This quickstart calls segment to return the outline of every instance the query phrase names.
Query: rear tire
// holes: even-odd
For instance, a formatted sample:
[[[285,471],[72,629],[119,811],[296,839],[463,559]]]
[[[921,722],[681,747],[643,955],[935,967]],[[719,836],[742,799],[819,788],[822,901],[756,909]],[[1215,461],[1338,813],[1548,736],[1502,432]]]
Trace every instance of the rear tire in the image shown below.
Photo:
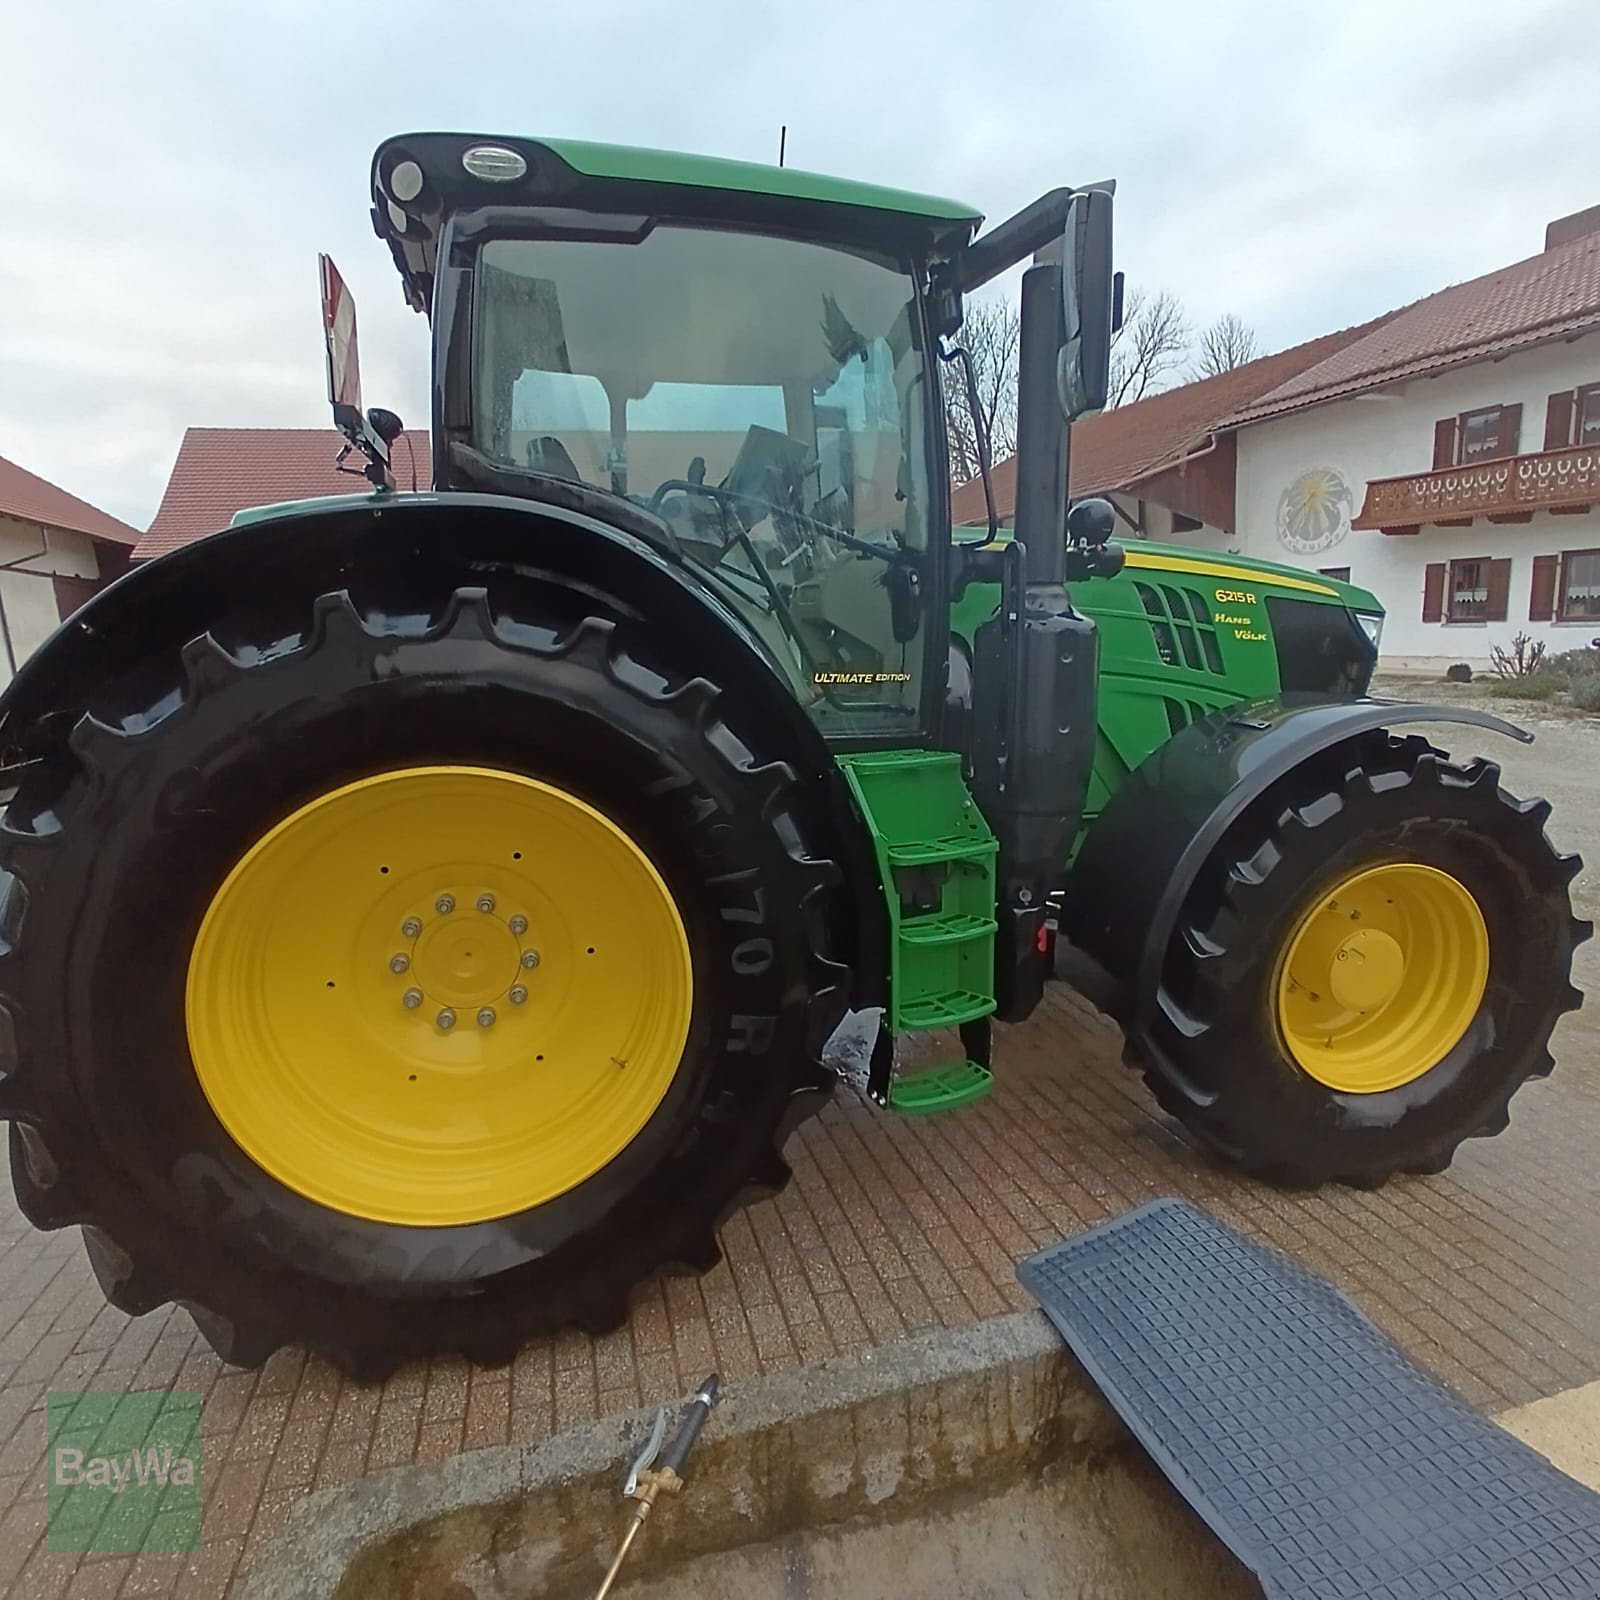
[[[1130,1036],[1127,1053],[1164,1107],[1204,1143],[1252,1173],[1298,1188],[1336,1180],[1369,1187],[1398,1172],[1443,1171],[1464,1138],[1496,1134],[1508,1125],[1510,1100],[1527,1079],[1551,1072],[1550,1035],[1560,1016],[1582,1002],[1569,977],[1573,950],[1592,930],[1571,916],[1568,888],[1579,859],[1557,854],[1543,833],[1548,804],[1519,801],[1498,786],[1499,768],[1483,760],[1455,766],[1421,740],[1379,737],[1334,751],[1296,773],[1247,812],[1222,840],[1186,904],[1168,956],[1158,1012],[1148,1034]],[[1295,935],[1331,888],[1384,863],[1417,863],[1448,875],[1471,894],[1488,935],[1488,975],[1480,1000],[1456,1043],[1411,1080],[1377,1092],[1343,1092],[1301,1068],[1282,1027],[1279,978]]]
[[[779,1147],[795,1121],[819,1105],[832,1084],[816,1054],[844,1008],[844,970],[830,960],[828,889],[838,876],[793,769],[766,748],[771,729],[738,697],[676,668],[674,644],[583,593],[520,581],[491,608],[481,588],[362,613],[344,592],[320,595],[303,615],[222,643],[210,633],[106,693],[122,697],[82,717],[55,757],[28,771],[0,826],[0,1043],[10,1020],[16,1065],[0,1084],[19,1205],[38,1227],[83,1226],[91,1261],[108,1299],[133,1315],[178,1300],[225,1360],[253,1366],[286,1342],[304,1343],[364,1378],[437,1351],[503,1363],[529,1334],[572,1324],[596,1332],[622,1320],[631,1288],[664,1266],[716,1263],[715,1226],[746,1194],[776,1191],[789,1177]],[[656,868],[680,911],[692,955],[693,1001],[682,1059],[656,1111],[619,1154],[574,1187],[516,1214],[445,1226],[408,1226],[334,1209],[277,1180],[230,1138],[203,1091],[189,1047],[184,985],[197,930],[223,879],[256,839],[311,799],[366,776],[429,763],[497,768],[563,787],[625,830]]]

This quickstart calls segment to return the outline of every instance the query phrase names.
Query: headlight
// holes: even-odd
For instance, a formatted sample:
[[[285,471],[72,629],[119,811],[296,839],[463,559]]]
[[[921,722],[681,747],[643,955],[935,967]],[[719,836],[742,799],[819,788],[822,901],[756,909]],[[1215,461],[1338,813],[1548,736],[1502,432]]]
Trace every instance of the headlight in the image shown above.
[[[500,182],[519,180],[527,172],[527,161],[518,151],[500,145],[474,145],[464,152],[461,158],[462,167],[471,175],[487,181]]]
[[[1357,623],[1370,642],[1375,652],[1379,649],[1384,620],[1383,614],[1363,613],[1358,612],[1353,614]]]

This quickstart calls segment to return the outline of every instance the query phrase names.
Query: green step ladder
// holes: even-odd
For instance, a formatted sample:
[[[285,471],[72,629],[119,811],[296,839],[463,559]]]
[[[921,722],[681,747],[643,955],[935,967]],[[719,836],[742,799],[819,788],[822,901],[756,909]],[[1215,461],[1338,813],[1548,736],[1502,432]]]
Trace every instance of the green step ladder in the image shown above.
[[[959,756],[952,751],[896,750],[841,756],[838,760],[871,835],[888,906],[890,923],[890,999],[885,1022],[891,1036],[977,1022],[994,1012],[995,870],[998,844],[963,781]],[[953,1109],[982,1097],[993,1085],[988,1065],[965,1057],[890,1078],[886,1094],[874,1093],[879,1102],[908,1115]]]

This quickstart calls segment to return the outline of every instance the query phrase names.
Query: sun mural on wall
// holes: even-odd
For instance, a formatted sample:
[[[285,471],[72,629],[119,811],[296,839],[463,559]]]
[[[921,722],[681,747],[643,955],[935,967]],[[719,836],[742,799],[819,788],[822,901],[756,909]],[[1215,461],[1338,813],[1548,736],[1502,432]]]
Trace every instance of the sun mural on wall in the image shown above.
[[[1317,553],[1338,544],[1349,531],[1354,504],[1352,491],[1341,473],[1329,467],[1314,467],[1299,472],[1280,497],[1277,516],[1277,531],[1280,542],[1291,551],[1301,554]]]

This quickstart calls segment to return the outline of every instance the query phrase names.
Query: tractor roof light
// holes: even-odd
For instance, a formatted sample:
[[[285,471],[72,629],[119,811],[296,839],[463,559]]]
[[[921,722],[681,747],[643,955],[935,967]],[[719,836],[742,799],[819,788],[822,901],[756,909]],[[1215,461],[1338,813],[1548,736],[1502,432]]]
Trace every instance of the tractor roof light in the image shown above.
[[[498,182],[514,181],[524,176],[527,170],[527,160],[518,152],[502,145],[486,144],[472,146],[465,151],[461,158],[463,168],[471,175],[487,181]]]
[[[408,158],[395,164],[388,176],[388,189],[394,199],[404,204],[415,200],[423,188],[424,178],[423,170],[417,162]]]

